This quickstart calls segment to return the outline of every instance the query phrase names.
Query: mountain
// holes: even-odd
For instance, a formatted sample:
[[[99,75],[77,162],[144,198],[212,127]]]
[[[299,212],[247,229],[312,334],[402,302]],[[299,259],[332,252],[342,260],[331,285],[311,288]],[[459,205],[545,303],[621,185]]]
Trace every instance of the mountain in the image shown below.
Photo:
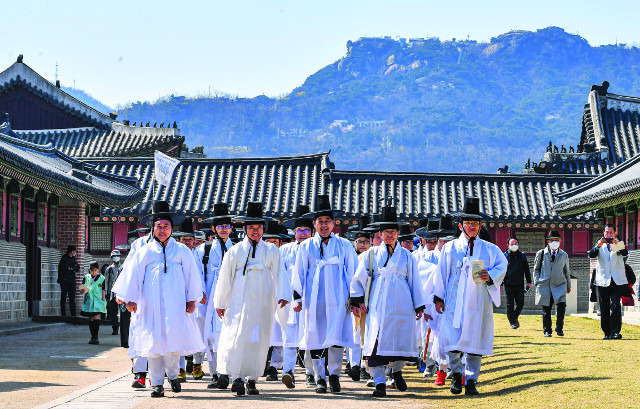
[[[225,96],[190,98],[172,95],[154,102],[134,103],[119,111],[119,118],[135,121],[177,121],[189,147],[203,145],[206,155],[214,157],[307,154],[331,149],[333,161],[342,169],[495,173],[498,167],[508,164],[512,171],[520,171],[528,158],[540,159],[550,139],[557,145],[575,145],[579,142],[583,109],[591,85],[609,81],[611,92],[626,95],[640,95],[640,49],[622,44],[593,47],[583,38],[555,26],[535,31],[513,31],[491,39],[489,43],[465,40],[366,38],[348,42],[346,56],[311,75],[303,84],[284,97],[237,98]]]
[[[113,108],[109,107],[98,100],[91,95],[84,91],[80,89],[69,87],[62,86],[61,89],[81,102],[101,112],[106,114],[114,112]]]

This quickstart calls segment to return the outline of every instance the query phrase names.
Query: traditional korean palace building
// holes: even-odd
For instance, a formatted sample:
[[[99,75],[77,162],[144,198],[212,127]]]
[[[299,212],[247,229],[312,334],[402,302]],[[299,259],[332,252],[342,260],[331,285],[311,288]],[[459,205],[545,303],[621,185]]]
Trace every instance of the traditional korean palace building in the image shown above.
[[[399,217],[417,227],[419,219],[438,216],[461,209],[466,197],[477,196],[481,201],[481,210],[490,216],[486,226],[494,242],[505,250],[509,236],[516,235],[532,263],[535,252],[544,247],[546,233],[551,229],[559,230],[564,238],[563,247],[571,257],[572,274],[578,279],[577,310],[588,311],[589,262],[585,253],[600,236],[606,208],[599,217],[598,206],[570,213],[560,209],[558,200],[627,165],[627,160],[638,152],[638,114],[626,111],[629,98],[591,91],[584,116],[580,147],[570,153],[550,150],[539,163],[527,164],[525,173],[463,174],[346,171],[336,169],[330,158],[330,152],[288,157],[216,159],[212,158],[182,158],[168,187],[155,185],[153,152],[158,150],[179,158],[184,138],[175,124],[155,126],[145,123],[118,122],[115,114],[106,115],[76,100],[29,68],[20,57],[17,62],[0,74],[0,112],[8,113],[0,132],[0,154],[0,173],[3,191],[0,266],[0,295],[0,322],[25,319],[29,316],[58,314],[59,288],[55,282],[57,263],[67,244],[76,244],[85,270],[89,260],[107,263],[109,252],[116,246],[128,242],[128,232],[138,228],[137,205],[146,200],[165,200],[198,223],[212,214],[213,203],[227,201],[232,212],[242,213],[248,201],[263,201],[265,215],[283,220],[292,217],[297,204],[314,205],[316,194],[327,193],[333,198],[334,206],[346,213],[336,221],[336,232],[344,233],[360,216],[378,213],[383,199],[389,195],[397,198]],[[5,166],[4,143],[14,147],[15,159],[22,165]],[[606,107],[609,100],[621,101],[612,112]],[[69,212],[77,218],[71,225],[66,216]]]

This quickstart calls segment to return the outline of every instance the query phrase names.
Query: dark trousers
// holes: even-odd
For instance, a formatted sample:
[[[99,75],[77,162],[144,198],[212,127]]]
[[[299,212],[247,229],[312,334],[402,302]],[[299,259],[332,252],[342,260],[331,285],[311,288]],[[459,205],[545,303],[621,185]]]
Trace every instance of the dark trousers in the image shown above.
[[[107,320],[111,322],[113,330],[115,331],[119,328],[118,321],[118,316],[119,306],[116,301],[115,299],[112,299],[108,301],[107,306]]]
[[[549,306],[543,306],[543,328],[544,332],[552,333],[551,329],[552,325],[551,311],[554,303],[553,297],[551,295],[551,300]],[[557,319],[556,324],[556,331],[561,331],[563,330],[565,310],[566,310],[566,302],[557,303],[556,310],[556,315]]]
[[[514,286],[510,285],[505,285],[504,288],[505,288],[507,304],[507,316],[511,325],[515,324],[518,320],[518,318],[522,311],[524,304],[524,289],[523,285],[518,285]]]
[[[120,333],[121,347],[128,347],[129,343],[129,330],[131,314],[128,310],[125,309],[120,311]]]
[[[66,300],[67,296],[69,297],[70,316],[76,316],[76,301],[75,299],[76,287],[74,282],[63,282],[59,284],[61,288],[60,304],[61,312],[61,316],[66,316]]]
[[[601,317],[601,328],[606,337],[620,332],[622,323],[621,318],[621,303],[622,287],[615,284],[612,280],[608,287],[597,287]]]

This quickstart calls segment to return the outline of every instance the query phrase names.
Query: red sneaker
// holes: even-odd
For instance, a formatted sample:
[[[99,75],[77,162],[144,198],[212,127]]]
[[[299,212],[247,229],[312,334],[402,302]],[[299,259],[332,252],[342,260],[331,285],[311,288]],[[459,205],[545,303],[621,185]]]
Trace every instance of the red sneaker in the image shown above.
[[[443,386],[445,385],[446,375],[445,371],[439,370],[437,371],[436,372],[436,378],[434,382],[434,385],[439,386]]]
[[[137,373],[135,375],[135,379],[131,386],[137,389],[146,387],[146,378],[145,374]]]

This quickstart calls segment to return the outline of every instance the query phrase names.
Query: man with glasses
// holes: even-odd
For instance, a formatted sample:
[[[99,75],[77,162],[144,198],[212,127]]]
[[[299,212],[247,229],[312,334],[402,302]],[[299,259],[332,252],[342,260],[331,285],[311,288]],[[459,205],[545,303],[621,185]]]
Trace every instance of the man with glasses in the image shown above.
[[[230,236],[233,228],[232,223],[232,216],[229,212],[227,204],[222,202],[214,204],[214,216],[204,220],[204,224],[211,224],[212,230],[210,241],[203,244],[196,249],[196,261],[201,273],[202,284],[208,301],[205,305],[198,305],[198,314],[204,316],[203,335],[211,380],[206,387],[210,389],[226,389],[229,384],[229,374],[222,374],[217,371],[217,351],[222,324],[222,320],[218,316],[213,307],[212,297],[215,292],[221,266],[224,257],[233,246]]]
[[[343,349],[355,347],[353,323],[348,311],[349,286],[358,263],[358,259],[352,244],[347,240],[333,234],[334,220],[339,211],[332,209],[328,195],[319,195],[316,199],[315,211],[308,214],[313,221],[316,234],[301,244],[296,259],[294,279],[295,300],[294,311],[299,312],[304,305],[302,338],[299,347],[305,350],[310,350],[316,382],[316,393],[327,393],[326,373],[322,358],[326,358],[328,363],[330,392],[337,393],[341,391],[339,377],[342,370]]]
[[[242,397],[245,393],[245,377],[247,381],[246,393],[250,395],[259,395],[255,381],[263,374],[269,348],[273,326],[273,318],[276,311],[280,323],[286,325],[286,311],[282,308],[291,301],[292,290],[277,247],[262,240],[266,220],[262,215],[262,202],[249,202],[245,216],[237,216],[234,220],[242,223],[245,233],[244,240],[230,249],[223,259],[213,299],[213,303],[218,316],[223,320],[217,352],[217,367],[220,372],[231,375],[233,382],[231,391]]]
[[[462,379],[464,374],[466,378],[465,395],[479,395],[476,385],[480,371],[482,355],[492,355],[494,337],[493,304],[500,306],[500,287],[507,268],[507,260],[499,247],[478,237],[485,216],[480,213],[479,198],[472,197],[466,199],[463,211],[457,215],[462,233],[458,238],[444,245],[434,277],[434,301],[436,312],[440,314],[438,328],[438,340],[443,352],[447,354],[452,374],[451,393],[459,395],[462,391]],[[463,364],[463,355],[466,355],[466,364]]]
[[[620,333],[622,321],[621,312],[621,298],[624,287],[628,285],[625,269],[624,257],[628,255],[628,250],[625,248],[616,248],[620,242],[616,238],[616,227],[612,224],[606,224],[604,229],[603,236],[599,240],[594,248],[590,250],[588,254],[590,258],[597,259],[595,279],[595,283],[598,293],[598,297],[601,314],[601,328],[604,333],[604,339],[623,339]]]
[[[357,232],[355,235],[355,249],[358,256],[363,253],[369,250],[371,246],[370,235],[365,232]]]
[[[284,244],[280,249],[281,257],[283,261],[286,272],[290,281],[292,282],[296,259],[302,243],[311,237],[313,233],[313,221],[302,216],[310,212],[309,206],[304,205],[298,205],[294,215],[295,218],[284,222],[284,226],[293,230],[295,237],[295,242]],[[297,358],[297,348],[301,338],[300,334],[301,328],[300,322],[301,312],[289,311],[286,328],[282,330],[283,345],[284,349],[282,382],[290,389],[295,388],[295,382],[294,371]],[[313,365],[309,351],[300,350],[305,363],[306,381],[306,387],[315,387],[315,380],[313,372]],[[301,299],[294,293],[294,299]]]
[[[548,245],[543,249],[538,251],[535,258],[534,266],[534,284],[536,288],[536,295],[535,304],[543,307],[543,329],[545,337],[552,337],[552,328],[551,308],[555,302],[557,308],[556,315],[556,325],[555,329],[558,336],[564,336],[563,328],[566,305],[566,294],[571,292],[571,285],[568,254],[559,248],[562,240],[558,231],[551,231],[547,238]]]

